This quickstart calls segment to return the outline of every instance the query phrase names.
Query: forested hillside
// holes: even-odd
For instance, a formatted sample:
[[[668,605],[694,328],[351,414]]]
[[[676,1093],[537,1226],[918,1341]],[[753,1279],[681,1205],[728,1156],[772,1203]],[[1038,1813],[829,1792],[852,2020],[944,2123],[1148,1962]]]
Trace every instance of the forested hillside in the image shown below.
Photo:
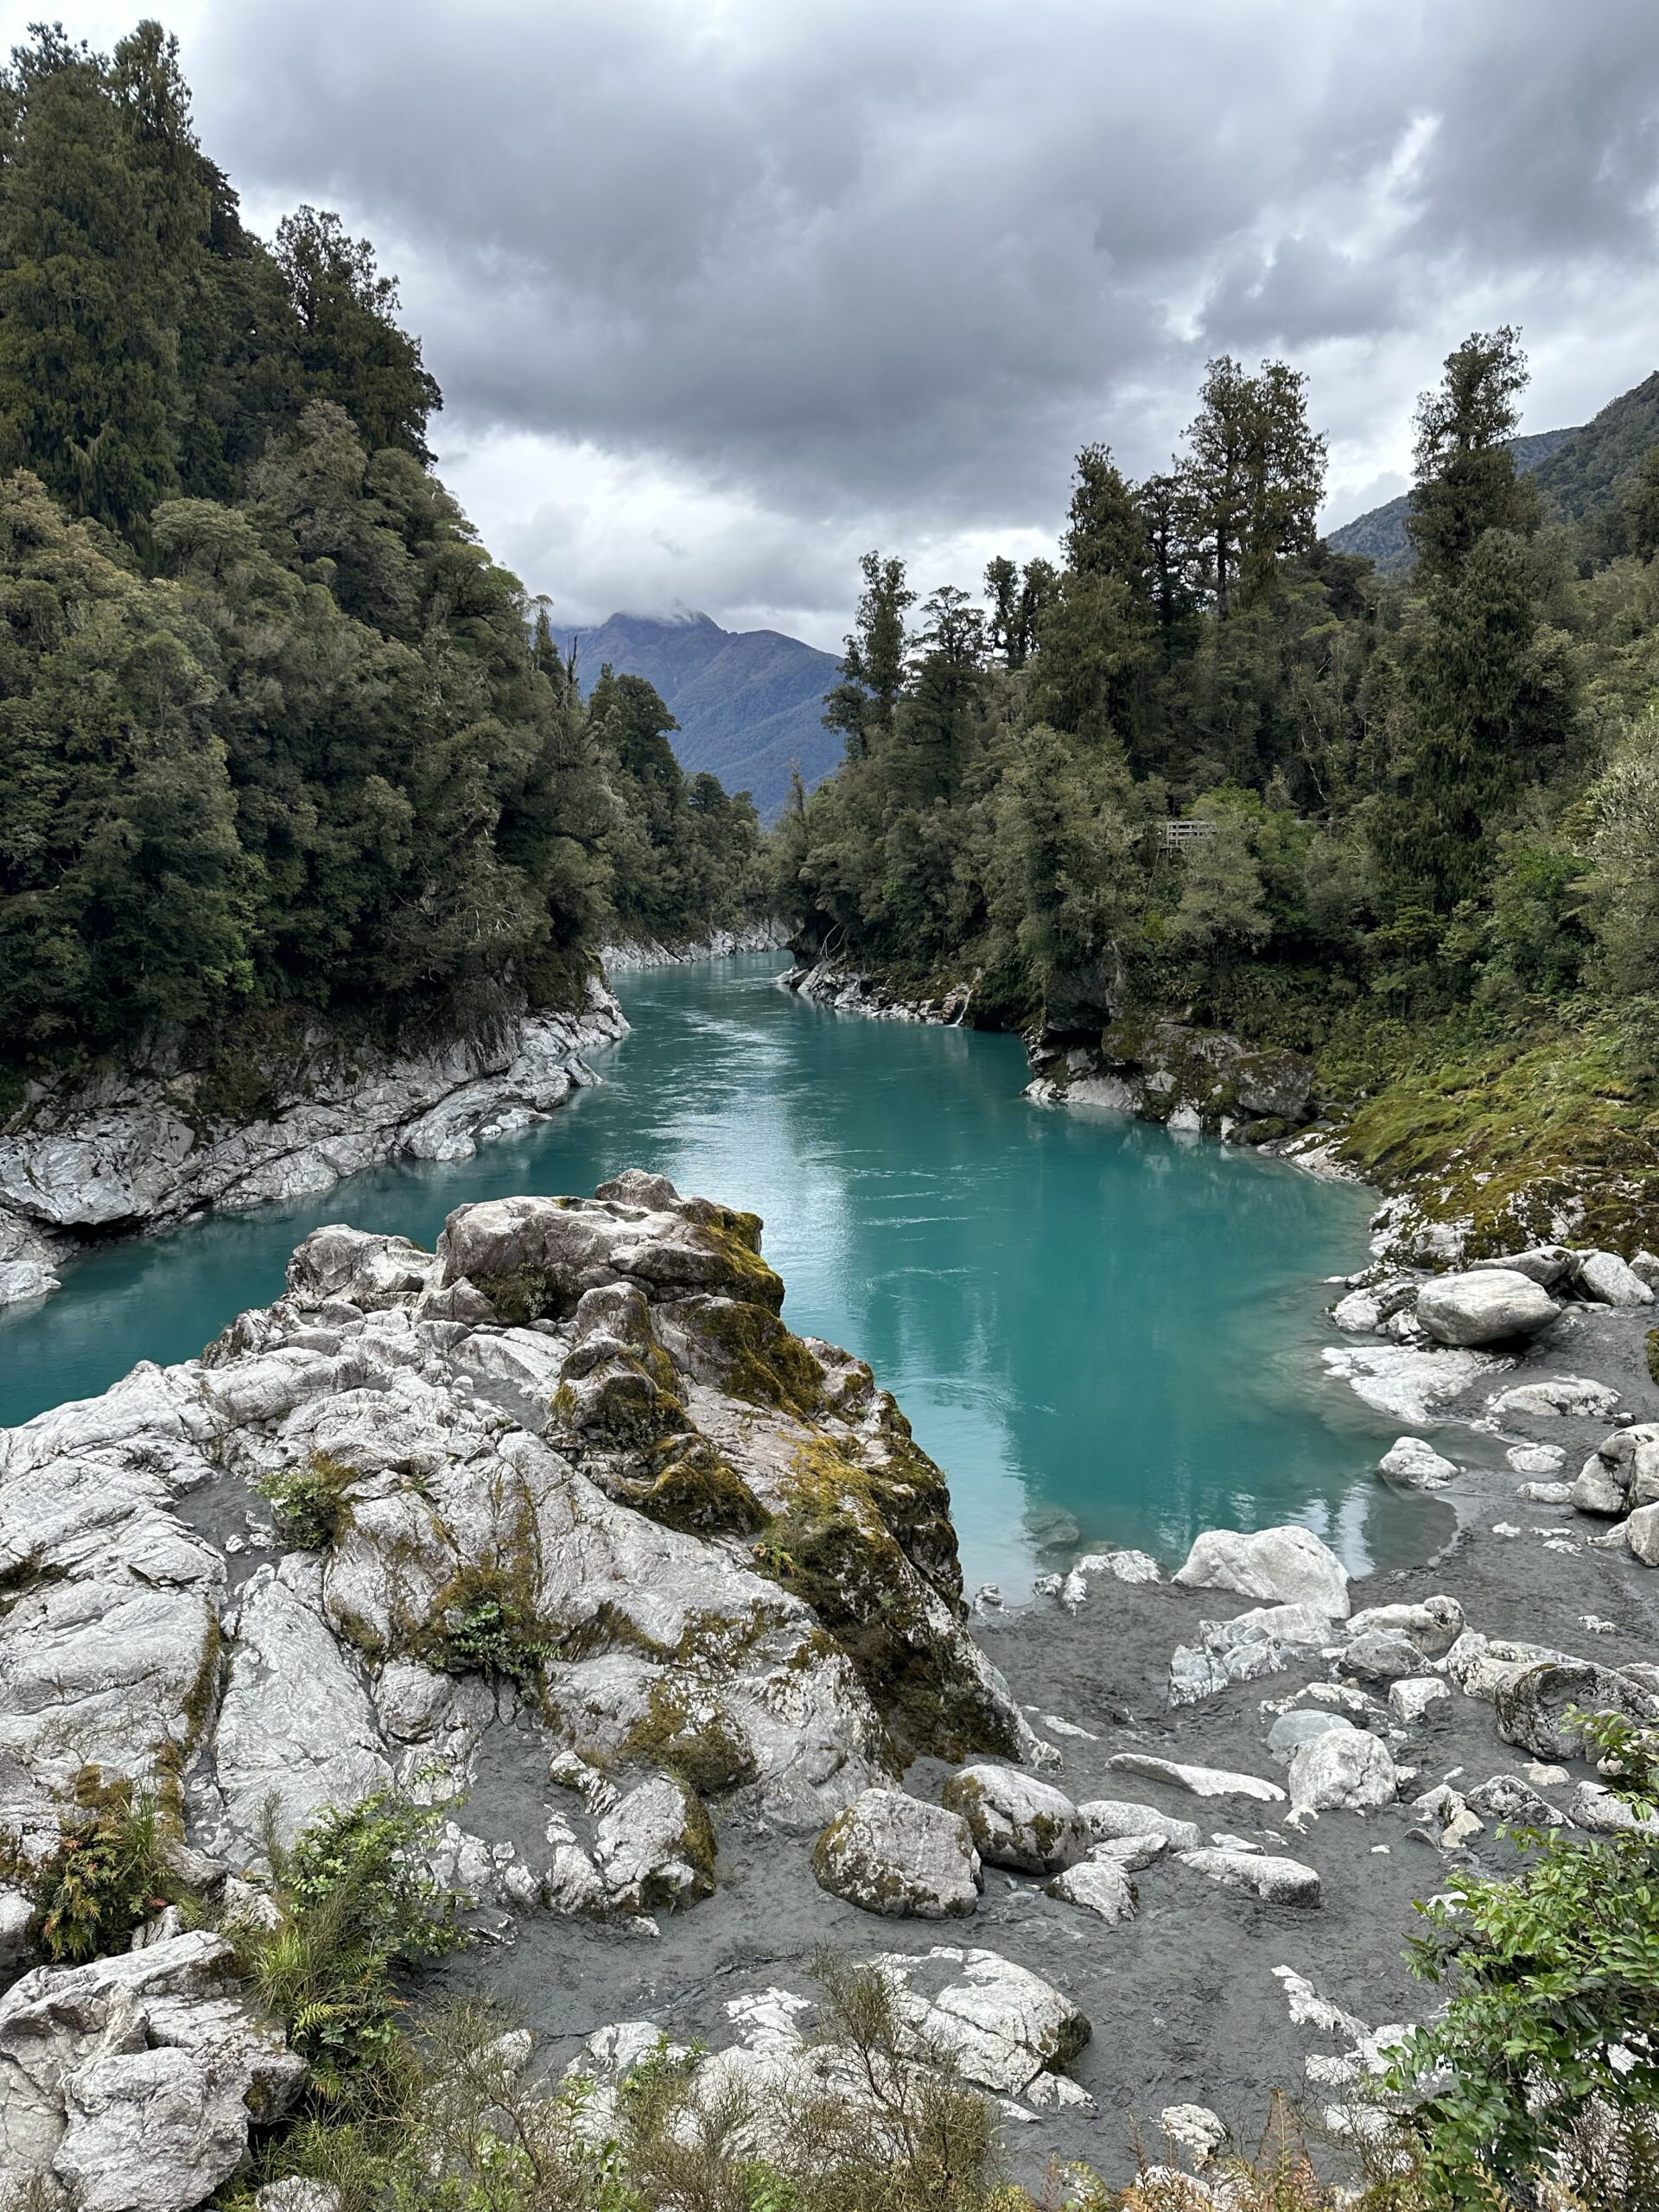
[[[1184,453],[1168,472],[1132,485],[1100,446],[1080,455],[1059,565],[992,563],[985,610],[950,588],[914,609],[901,562],[872,556],[833,714],[846,735],[846,765],[810,799],[798,795],[779,832],[780,887],[806,944],[918,982],[977,973],[981,1017],[1085,1030],[1138,1009],[1166,1010],[1315,1054],[1325,1096],[1351,1112],[1353,1156],[1380,1174],[1463,1163],[1446,1200],[1480,1211],[1515,1178],[1592,1167],[1639,1214],[1659,1186],[1659,473],[1651,447],[1616,514],[1622,551],[1604,557],[1605,531],[1550,524],[1508,447],[1526,369],[1512,331],[1470,338],[1419,409],[1412,578],[1395,584],[1316,538],[1325,445],[1308,423],[1305,379],[1285,365],[1211,364]]]
[[[733,917],[759,843],[754,811],[707,778],[684,779],[665,740],[672,718],[639,678],[606,678],[584,704],[541,612],[488,554],[432,470],[428,430],[441,396],[372,250],[328,214],[302,207],[266,245],[243,227],[234,190],[196,143],[175,44],[148,22],[105,58],[40,29],[0,79],[0,1057],[15,1069],[130,1052],[162,1032],[249,1035],[296,1010],[384,1034],[443,1033],[571,996],[607,932],[693,931]]]
[[[748,790],[764,823],[774,822],[787,798],[791,772],[798,768],[809,790],[835,769],[840,744],[822,721],[823,696],[837,679],[836,657],[776,631],[728,632],[702,613],[665,619],[617,613],[600,626],[572,632],[579,681],[585,691],[605,663],[648,679],[676,718],[675,753],[688,773],[715,773],[729,791]]]

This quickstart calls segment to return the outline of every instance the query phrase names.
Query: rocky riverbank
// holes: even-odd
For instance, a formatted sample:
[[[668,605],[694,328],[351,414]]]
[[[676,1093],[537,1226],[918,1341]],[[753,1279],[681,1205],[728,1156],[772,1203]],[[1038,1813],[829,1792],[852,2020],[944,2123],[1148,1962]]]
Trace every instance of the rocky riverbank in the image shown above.
[[[266,1910],[270,1851],[327,1808],[398,1785],[447,1807],[432,1871],[465,1897],[472,1944],[442,1971],[448,1988],[498,1997],[534,2031],[543,2063],[610,2082],[665,2040],[693,2054],[700,2096],[811,2080],[814,1953],[876,1961],[918,2053],[944,2048],[997,2104],[1021,2171],[1060,2153],[1126,2175],[1131,2129],[1249,2141],[1274,2088],[1299,2086],[1340,2136],[1381,2038],[1425,2006],[1400,1959],[1413,1908],[1455,1865],[1510,1866],[1499,1825],[1519,1816],[1597,1831],[1619,1817],[1563,1715],[1573,1704],[1659,1713],[1659,1595],[1643,1516],[1659,1519],[1659,1390],[1648,1370],[1646,1283],[1571,1253],[1439,1279],[1376,1271],[1341,1288],[1332,1379],[1386,1390],[1405,1430],[1378,1475],[1424,1491],[1426,1566],[1359,1580],[1308,1530],[1208,1533],[1183,1563],[1096,1552],[1016,1611],[986,1590],[963,1607],[944,1479],[857,1359],[786,1330],[755,1220],[631,1172],[588,1200],[512,1198],[459,1209],[435,1251],[335,1227],[305,1240],[276,1306],[244,1315],[195,1362],[154,1369],[0,1437],[0,1827],[7,1841],[0,1931],[8,1980],[30,1962],[34,1904],[91,1765],[156,1791],[202,1928],[159,1920],[139,1948],[79,1967],[37,1965],[0,1997],[0,2136],[9,2183],[48,2173],[105,2207],[181,2212],[202,2201],[300,2093],[304,2069],[239,1986],[220,1929]]]
[[[975,983],[969,979],[948,985],[935,995],[907,995],[879,974],[862,971],[830,958],[798,963],[779,978],[780,985],[814,1002],[843,1012],[855,1012],[879,1019],[938,1023],[948,1026],[970,1025]]]
[[[577,1088],[598,1080],[584,1057],[626,1034],[627,1025],[613,996],[594,982],[579,1012],[523,1016],[498,1035],[397,1056],[365,1050],[347,1053],[322,1036],[270,1081],[257,1113],[237,1118],[203,1105],[199,1078],[188,1069],[168,1066],[102,1078],[75,1090],[35,1083],[0,1131],[0,1305],[50,1294],[79,1242],[164,1227],[211,1208],[240,1209],[325,1190],[346,1176],[393,1160],[464,1160],[481,1144],[549,1117]]]
[[[748,922],[730,929],[718,928],[690,939],[633,939],[602,947],[598,957],[607,975],[785,949],[789,937],[788,925],[780,920]]]

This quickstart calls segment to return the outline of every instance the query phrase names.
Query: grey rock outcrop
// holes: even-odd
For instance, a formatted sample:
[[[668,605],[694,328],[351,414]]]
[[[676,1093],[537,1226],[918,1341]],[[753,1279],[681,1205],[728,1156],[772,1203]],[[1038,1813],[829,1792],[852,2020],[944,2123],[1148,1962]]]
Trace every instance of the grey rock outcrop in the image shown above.
[[[110,1391],[0,1434],[0,1564],[11,1600],[0,1617],[0,1833],[26,1862],[47,1857],[81,1767],[181,1792],[190,1842],[257,1873],[269,1821],[284,1842],[320,1813],[392,1784],[437,1799],[469,1789],[490,1743],[527,1744],[548,1784],[525,1799],[519,1832],[544,1832],[545,1852],[448,1824],[434,1866],[483,1908],[631,1915],[692,1903],[709,1887],[715,1848],[698,1797],[733,1797],[775,1824],[812,1830],[915,1752],[1044,1756],[998,1675],[965,1632],[945,1482],[865,1366],[779,1321],[783,1286],[759,1254],[759,1222],[631,1173],[594,1200],[498,1202],[452,1216],[441,1255],[337,1226],[318,1230],[296,1253],[283,1297],[236,1320],[198,1361],[136,1370]],[[197,1531],[245,1524],[254,1480],[276,1497],[280,1556],[258,1563]],[[793,1549],[774,1567],[766,1530],[786,1521]]]
[[[828,1825],[813,1848],[812,1870],[819,1885],[869,1912],[887,1916],[935,1919],[965,1916],[976,1910],[983,1876],[967,1821],[959,1813],[918,1800],[899,1789],[876,1788],[863,1792]]]
[[[188,2212],[232,2174],[246,2156],[251,2119],[280,2119],[298,2094],[306,2070],[276,2028],[238,1994],[231,1944],[208,1931],[196,1931],[80,1967],[37,1968],[0,1998],[0,2206],[24,2202],[25,2189],[56,2183],[81,2212]]]
[[[1438,1343],[1453,1348],[1478,1348],[1538,1333],[1558,1317],[1560,1308],[1533,1277],[1509,1268],[1492,1268],[1441,1276],[1427,1282],[1420,1292],[1415,1311],[1423,1329]]]

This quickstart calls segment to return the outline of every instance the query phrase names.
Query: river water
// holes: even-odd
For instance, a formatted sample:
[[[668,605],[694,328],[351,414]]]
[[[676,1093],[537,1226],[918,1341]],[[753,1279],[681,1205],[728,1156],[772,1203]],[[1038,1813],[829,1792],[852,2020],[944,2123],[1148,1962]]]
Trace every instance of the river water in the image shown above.
[[[775,987],[782,957],[766,955],[626,975],[617,984],[633,1032],[595,1063],[605,1079],[543,1125],[454,1165],[411,1165],[362,1174],[306,1203],[211,1217],[165,1236],[94,1249],[44,1305],[0,1312],[0,1427],[105,1387],[142,1357],[169,1363],[193,1355],[239,1311],[276,1296],[291,1247],[319,1222],[342,1220],[432,1243],[451,1207],[506,1192],[582,1193],[629,1164],[666,1173],[678,1185],[762,1214],[766,1255],[787,1283],[786,1319],[867,1357],[950,1475],[968,1586],[995,1579],[1013,1598],[1034,1571],[1064,1566],[1088,1542],[1135,1543],[1171,1560],[1201,1527],[1306,1522],[1358,1570],[1422,1555],[1423,1503],[1389,1491],[1372,1471],[1394,1432],[1319,1372],[1326,1277],[1363,1263],[1368,1196],[1236,1150],[1102,1114],[1037,1109],[1020,1099],[1025,1057],[1014,1038],[833,1014]]]

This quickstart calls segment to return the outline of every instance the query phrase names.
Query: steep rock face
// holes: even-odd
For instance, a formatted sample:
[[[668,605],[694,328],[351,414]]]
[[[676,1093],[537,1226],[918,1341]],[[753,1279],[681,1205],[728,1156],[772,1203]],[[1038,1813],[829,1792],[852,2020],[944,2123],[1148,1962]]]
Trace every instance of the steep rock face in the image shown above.
[[[711,1885],[715,1846],[702,1801],[735,1792],[778,1822],[813,1828],[916,1751],[1032,1755],[1035,1744],[1001,1680],[965,1633],[945,1483],[865,1366],[783,1325],[781,1282],[760,1255],[759,1221],[631,1173],[589,1199],[507,1199],[459,1210],[433,1257],[402,1239],[326,1227],[296,1252],[283,1298],[242,1316],[198,1359],[166,1370],[143,1365],[109,1392],[0,1434],[0,1831],[29,1861],[45,1859],[80,1768],[129,1776],[179,1808],[189,1843],[232,1868],[259,1870],[268,1834],[285,1842],[319,1812],[396,1782],[437,1801],[467,1792],[499,1731],[539,1745],[548,1786],[525,1811],[550,1847],[523,1854],[470,1830],[464,1801],[449,1825],[445,1874],[489,1906],[627,1914],[695,1899]]]
[[[78,1236],[160,1226],[210,1207],[241,1208],[324,1190],[346,1175],[391,1159],[457,1160],[470,1156],[480,1143],[543,1119],[594,1076],[581,1056],[623,1035],[627,1026],[614,999],[594,983],[581,1013],[525,1016],[499,1039],[461,1042],[425,1054],[392,1057],[365,1052],[348,1063],[318,1048],[314,1066],[296,1068],[258,1119],[216,1119],[201,1103],[193,1075],[163,1069],[71,1090],[35,1085],[21,1110],[0,1130],[0,1303],[44,1294],[57,1284],[51,1270]]]

